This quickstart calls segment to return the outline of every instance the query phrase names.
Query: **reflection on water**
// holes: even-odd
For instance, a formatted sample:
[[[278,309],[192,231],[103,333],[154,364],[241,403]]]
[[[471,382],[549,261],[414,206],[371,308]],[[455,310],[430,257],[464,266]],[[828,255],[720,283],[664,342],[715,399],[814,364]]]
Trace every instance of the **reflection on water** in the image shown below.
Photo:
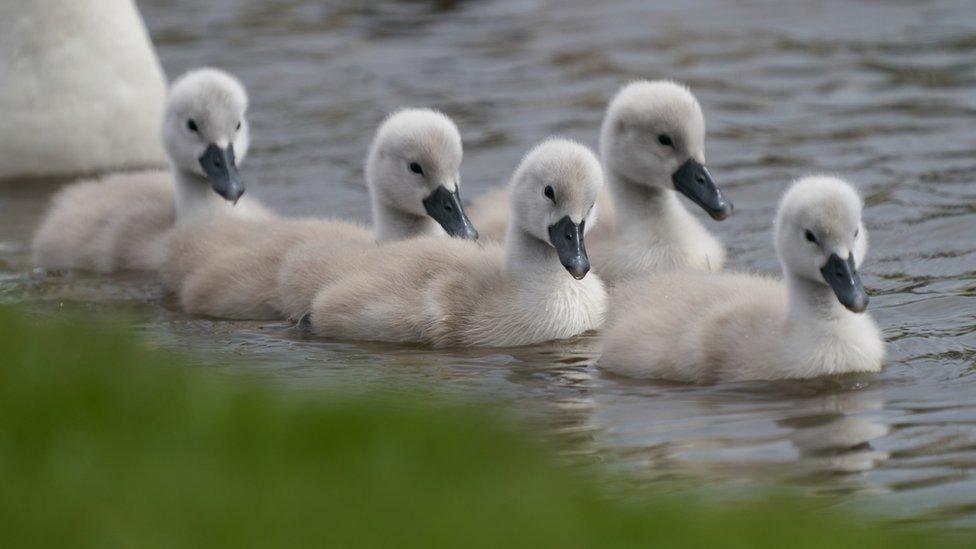
[[[310,340],[287,324],[223,322],[187,317],[150,277],[128,275],[110,278],[31,272],[24,245],[54,183],[0,184],[0,299],[24,302],[47,315],[66,309],[125,314],[129,324],[159,346],[203,351],[193,359],[204,365],[225,364],[292,386],[383,383],[390,391],[415,386],[443,389],[529,415],[566,443],[566,453],[627,471],[640,481],[657,487],[737,486],[777,480],[817,493],[836,494],[902,518],[973,525],[976,514],[976,134],[976,13],[969,0],[823,2],[758,0],[731,3],[699,0],[672,3],[517,0],[388,2],[267,0],[139,0],[169,75],[200,65],[219,65],[239,75],[251,91],[254,147],[243,170],[253,192],[286,214],[328,213],[366,219],[368,207],[361,169],[370,132],[388,111],[404,105],[432,105],[456,119],[465,140],[464,180],[469,198],[505,180],[525,150],[547,134],[560,133],[594,146],[603,106],[615,88],[634,77],[673,78],[690,84],[704,105],[709,126],[707,150],[711,171],[736,202],[736,215],[721,224],[706,221],[728,244],[733,269],[776,271],[769,230],[779,193],[793,177],[813,171],[837,172],[858,183],[866,198],[872,245],[864,281],[874,295],[871,307],[889,342],[887,368],[881,375],[806,382],[698,387],[638,382],[607,376],[594,368],[595,338],[517,350],[433,352],[422,348]]]

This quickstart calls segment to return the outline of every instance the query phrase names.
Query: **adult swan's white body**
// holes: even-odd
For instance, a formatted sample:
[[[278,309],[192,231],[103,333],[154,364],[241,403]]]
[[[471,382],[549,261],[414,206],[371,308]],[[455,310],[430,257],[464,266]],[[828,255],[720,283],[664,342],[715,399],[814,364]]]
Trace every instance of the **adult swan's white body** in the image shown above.
[[[119,169],[164,166],[165,158],[159,135],[165,92],[165,79],[140,15],[132,0],[3,0],[0,4],[0,112],[4,118],[0,128],[0,178],[87,173]]]

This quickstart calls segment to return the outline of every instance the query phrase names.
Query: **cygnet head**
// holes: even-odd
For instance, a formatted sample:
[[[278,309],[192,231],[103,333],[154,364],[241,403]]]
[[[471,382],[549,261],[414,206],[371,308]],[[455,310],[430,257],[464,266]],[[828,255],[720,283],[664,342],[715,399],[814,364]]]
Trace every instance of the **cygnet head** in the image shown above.
[[[163,140],[170,160],[177,170],[206,178],[215,192],[227,200],[236,203],[245,190],[235,163],[244,159],[249,145],[248,123],[245,117],[248,104],[247,94],[241,83],[231,75],[217,69],[205,68],[189,71],[172,84],[167,95],[163,126]]]
[[[383,218],[375,212],[376,208],[385,208],[400,216],[417,219],[432,218],[451,236],[474,239],[479,236],[462,207],[459,193],[460,185],[460,168],[463,152],[460,134],[455,124],[445,114],[429,109],[405,109],[390,115],[378,129],[370,148],[365,169],[366,177],[374,207],[374,217],[381,240],[405,236],[381,233],[394,230],[380,226]]]
[[[520,231],[553,247],[556,251],[561,263],[574,278],[583,279],[590,267],[584,243],[584,234],[595,220],[596,212],[595,203],[603,182],[601,167],[597,158],[589,148],[575,142],[563,139],[550,139],[539,144],[526,155],[515,172],[510,188],[510,204],[511,214],[509,231]]]
[[[777,252],[787,275],[829,286],[841,304],[851,311],[859,313],[866,309],[869,299],[860,279],[858,271],[867,251],[867,234],[861,219],[862,201],[855,189],[843,180],[834,177],[814,176],[803,178],[794,183],[782,198],[775,225],[775,240]]]
[[[705,166],[704,147],[705,123],[701,107],[695,97],[686,87],[670,81],[652,81],[641,80],[627,85],[620,89],[608,106],[601,130],[601,156],[608,171],[637,185],[677,190],[701,207],[715,220],[726,219],[732,212],[733,205],[716,186]]]

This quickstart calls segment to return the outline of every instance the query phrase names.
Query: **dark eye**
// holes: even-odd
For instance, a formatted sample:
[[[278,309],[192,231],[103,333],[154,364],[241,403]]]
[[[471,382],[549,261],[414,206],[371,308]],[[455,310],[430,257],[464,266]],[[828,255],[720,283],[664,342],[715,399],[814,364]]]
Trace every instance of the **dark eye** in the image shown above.
[[[236,130],[240,130],[242,124],[240,121],[237,123]]]
[[[415,162],[410,162],[409,167],[410,171],[417,174],[423,174],[423,170],[419,163]]]
[[[659,134],[658,139],[659,143],[664,146],[673,147],[674,145],[672,138],[667,134]]]
[[[810,230],[806,230],[805,232],[805,236],[806,240],[813,243],[817,243],[817,240],[814,234]]]
[[[543,193],[545,197],[549,199],[555,203],[555,193],[553,187],[549,185],[547,185],[544,189]]]
[[[198,131],[198,127],[196,123],[193,119],[189,119],[187,122],[187,126],[190,131],[196,132]]]
[[[855,240],[859,235],[859,229],[858,227],[855,231],[854,236]]]

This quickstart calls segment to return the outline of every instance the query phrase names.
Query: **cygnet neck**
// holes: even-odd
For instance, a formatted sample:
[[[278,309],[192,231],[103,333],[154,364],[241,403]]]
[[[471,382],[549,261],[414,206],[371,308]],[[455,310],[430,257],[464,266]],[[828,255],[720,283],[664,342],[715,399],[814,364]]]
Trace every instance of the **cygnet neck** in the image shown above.
[[[823,283],[793,274],[784,268],[785,279],[788,292],[788,319],[795,322],[799,322],[801,326],[810,321],[829,321],[852,313],[840,304],[830,287]]]
[[[175,202],[177,223],[185,223],[202,215],[209,215],[224,208],[229,209],[233,206],[214,192],[210,183],[205,177],[173,166],[172,170],[176,185]]]
[[[682,223],[682,217],[689,215],[680,202],[675,191],[665,188],[656,184],[646,184],[627,177],[609,168],[605,174],[613,200],[615,232],[620,237],[631,243],[676,242],[685,236]]]
[[[438,223],[426,216],[419,216],[393,207],[373,197],[372,202],[372,213],[374,228],[374,236],[377,241],[393,241],[417,236],[437,234]]]
[[[563,276],[571,278],[562,265],[554,247],[517,227],[509,226],[506,238],[505,254],[506,260],[506,269],[509,275],[514,278],[533,277],[558,277]]]

